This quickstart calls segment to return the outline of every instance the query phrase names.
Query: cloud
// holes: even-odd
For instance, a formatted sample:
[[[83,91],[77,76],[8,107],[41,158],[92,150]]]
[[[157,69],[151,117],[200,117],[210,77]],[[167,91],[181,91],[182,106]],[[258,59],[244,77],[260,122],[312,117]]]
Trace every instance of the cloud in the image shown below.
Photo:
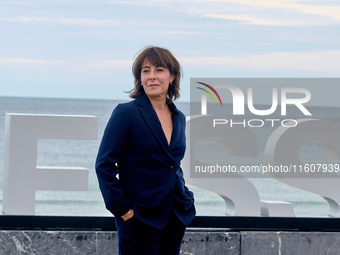
[[[107,19],[98,19],[76,18],[47,18],[43,17],[27,16],[21,16],[23,17],[5,18],[1,18],[0,20],[2,20],[10,22],[22,22],[26,23],[31,22],[42,22],[46,23],[47,22],[58,23],[66,25],[70,25],[91,26],[115,26],[119,24],[119,22],[115,20]]]
[[[339,75],[340,73],[339,67],[340,65],[340,50],[316,50],[309,52],[278,52],[259,54],[251,54],[229,57],[208,57],[186,58],[179,58],[181,64],[191,66],[212,66],[222,68],[226,67],[245,68],[256,70],[307,70],[333,73]]]
[[[123,5],[140,6],[158,6],[163,4],[164,3],[150,0],[138,1],[121,1],[117,0],[119,1],[110,1],[106,2],[109,4],[116,5],[116,4]]]
[[[64,18],[60,18],[62,19],[57,19],[56,22],[69,25],[75,25],[94,26],[107,26],[116,25],[119,23],[115,20],[111,20],[107,19],[108,20],[90,19],[82,18],[78,19]]]
[[[140,1],[121,1],[111,1],[105,2],[109,5],[125,5],[134,8],[137,6],[146,6],[162,8],[168,10],[185,13],[189,15],[198,15],[203,17],[238,21],[243,24],[267,26],[301,26],[324,25],[330,25],[339,24],[340,18],[340,6],[323,4],[315,5],[307,1],[301,0],[211,0],[185,0],[181,1],[177,0],[161,1],[150,0]],[[5,20],[13,22],[41,22],[50,22],[75,26],[96,26],[100,27],[121,25],[119,21],[112,19],[103,19],[63,17],[51,17],[24,16],[20,17],[0,18],[1,20]]]
[[[108,1],[109,4],[117,5],[146,6],[158,7],[179,12],[183,12],[189,15],[197,15],[205,17],[211,17],[221,19],[226,19],[239,21],[246,24],[268,26],[300,26],[323,25],[331,25],[338,24],[340,20],[340,6],[333,4],[325,5],[313,4],[305,0],[217,0],[185,0],[181,1],[175,0],[164,1],[144,0],[143,2],[130,0],[131,1]]]
[[[133,63],[133,61],[131,60],[102,60],[100,61],[87,61],[84,63],[84,67],[90,69],[109,69],[114,68],[131,67]]]
[[[340,74],[339,65],[340,67],[340,50],[314,50],[316,51],[304,52],[277,52],[257,54],[243,54],[238,56],[222,57],[183,57],[179,58],[180,64],[188,66],[194,66],[221,68],[230,67],[241,70],[245,69],[258,70],[287,70],[296,71],[303,70],[318,71],[328,73]],[[117,68],[131,68],[133,61],[131,60],[108,60],[86,61],[61,61],[18,58],[8,58],[6,59],[0,59],[0,65],[12,66],[14,68],[38,68],[36,69],[44,68],[51,69],[55,68],[69,70],[92,70],[94,71]]]
[[[52,69],[57,68],[60,70],[64,69],[67,70],[95,70],[102,69],[119,68],[132,67],[132,60],[110,60],[88,61],[79,61],[57,60],[34,59],[20,58],[0,58],[0,65],[3,65],[7,67],[17,68],[32,69],[41,69],[39,68],[48,69]]]
[[[188,31],[174,30],[170,31],[172,30],[167,30],[165,31],[159,31],[160,33],[172,35],[204,35],[207,33],[202,32]]]
[[[41,64],[45,64],[49,61],[36,59],[17,58],[0,58],[0,64],[7,65],[7,64],[14,65],[34,65]]]
[[[315,15],[324,16],[340,22],[340,6],[332,5],[318,5],[306,4],[308,3],[303,4],[304,0],[255,0],[257,1],[251,0],[188,0],[194,2],[206,2],[213,3],[211,2],[227,3],[231,3],[243,5],[248,6],[254,6],[268,8],[285,9],[293,11],[297,11],[304,14],[311,14]]]
[[[41,22],[46,21],[49,19],[37,17],[32,16],[34,17],[24,17],[26,16],[22,17],[8,18],[4,18],[0,19],[3,20],[13,22]]]
[[[249,24],[257,25],[276,26],[288,25],[290,23],[293,25],[297,25],[296,24],[295,22],[283,22],[273,21],[262,19],[257,18],[246,15],[228,15],[218,14],[214,14],[208,13],[210,14],[205,14],[202,16],[215,18],[222,19],[235,20],[242,21],[242,23]]]
[[[8,5],[24,6],[32,5],[34,4],[26,1],[8,1],[4,3]]]
[[[135,1],[131,0],[127,1],[121,1],[108,1],[108,4],[118,5],[145,6],[156,6],[186,13],[190,15],[198,14],[203,16],[224,19],[238,20],[246,24],[276,26],[287,26],[316,25],[314,24],[327,25],[338,24],[340,20],[340,6],[335,4],[325,4],[325,1],[318,1],[324,4],[313,4],[307,0],[220,0],[181,0],[157,1],[153,0]]]

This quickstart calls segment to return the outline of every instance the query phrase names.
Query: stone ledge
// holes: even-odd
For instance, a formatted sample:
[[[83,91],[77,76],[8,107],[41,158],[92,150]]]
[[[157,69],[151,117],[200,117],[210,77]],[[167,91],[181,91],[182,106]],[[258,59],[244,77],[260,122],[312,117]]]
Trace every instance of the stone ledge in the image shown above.
[[[248,231],[246,232],[240,232],[241,246],[241,255],[251,255],[258,254],[275,255],[279,254],[286,255],[321,255],[325,254],[330,255],[340,255],[340,232],[282,232],[277,231],[273,232],[262,232]]]
[[[181,249],[181,254],[200,255],[204,255],[208,254],[211,255],[240,255],[240,234],[237,232],[220,232],[216,231],[212,232],[207,231],[201,232],[193,232],[187,231],[183,239]]]
[[[189,255],[256,255],[260,254],[273,255],[283,254],[288,255],[319,255],[323,254],[334,255],[340,254],[340,232],[309,232],[265,231],[242,231],[238,232],[224,231],[217,229],[187,229],[181,248],[181,254]],[[85,255],[111,255],[118,254],[118,237],[116,231],[9,231],[0,231],[0,255],[21,255],[26,254],[43,255],[47,254],[52,255],[57,255],[61,254],[70,255],[78,254]]]
[[[62,254],[68,255],[79,254],[85,255],[86,254],[117,254],[117,244],[118,238],[116,232],[73,231],[0,231],[0,254],[4,255],[7,254],[13,255],[32,254],[36,255],[45,254],[53,255]]]
[[[14,255],[32,254],[37,255],[47,254],[60,255],[58,254],[71,255],[77,254],[86,255],[113,255],[118,254],[118,237],[116,231],[37,231],[0,231],[0,254],[5,255],[9,254]],[[216,254],[239,255],[240,239],[240,234],[236,232],[193,232],[187,231],[183,240],[181,250],[181,254],[192,254],[199,255],[207,254],[212,255]]]

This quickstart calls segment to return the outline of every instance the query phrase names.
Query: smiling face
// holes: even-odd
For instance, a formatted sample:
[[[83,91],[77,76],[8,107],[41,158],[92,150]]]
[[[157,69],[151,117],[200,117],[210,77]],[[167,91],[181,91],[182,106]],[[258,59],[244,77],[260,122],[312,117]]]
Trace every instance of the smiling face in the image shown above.
[[[145,59],[142,66],[141,73],[141,82],[143,85],[144,90],[146,95],[150,98],[154,98],[159,97],[166,99],[170,82],[174,81],[174,76],[170,73],[169,69],[165,67],[155,66],[150,63],[147,59]]]

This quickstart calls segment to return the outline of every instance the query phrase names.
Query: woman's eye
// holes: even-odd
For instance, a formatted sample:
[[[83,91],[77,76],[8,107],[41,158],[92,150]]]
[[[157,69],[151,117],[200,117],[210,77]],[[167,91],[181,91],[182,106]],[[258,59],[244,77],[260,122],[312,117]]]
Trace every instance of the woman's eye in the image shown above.
[[[148,72],[148,70],[144,70],[141,72],[146,73]]]
[[[162,68],[158,69],[159,72],[163,71],[165,69],[160,69]]]

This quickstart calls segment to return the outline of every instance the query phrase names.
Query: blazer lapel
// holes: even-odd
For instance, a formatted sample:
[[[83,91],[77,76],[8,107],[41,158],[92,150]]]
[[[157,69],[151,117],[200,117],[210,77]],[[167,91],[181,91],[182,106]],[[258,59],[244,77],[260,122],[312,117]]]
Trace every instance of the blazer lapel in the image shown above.
[[[167,140],[164,133],[156,113],[153,108],[149,100],[145,94],[144,95],[136,99],[136,103],[140,106],[139,109],[145,121],[157,140],[158,140],[161,146],[171,159],[174,160],[169,146],[168,145]]]
[[[173,104],[169,105],[169,106],[172,113],[173,129],[171,138],[170,147],[171,148],[178,142],[179,136],[181,129],[180,124],[181,126],[180,119],[180,115],[175,105]]]

